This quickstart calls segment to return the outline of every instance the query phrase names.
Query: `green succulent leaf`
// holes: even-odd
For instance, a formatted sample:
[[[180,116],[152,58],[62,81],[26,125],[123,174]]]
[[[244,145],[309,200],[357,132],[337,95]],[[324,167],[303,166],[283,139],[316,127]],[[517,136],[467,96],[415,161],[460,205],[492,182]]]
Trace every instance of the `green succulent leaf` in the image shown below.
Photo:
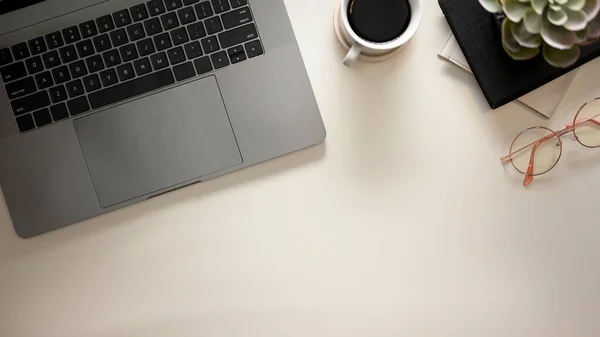
[[[528,32],[523,21],[517,23],[513,23],[509,25],[512,35],[519,45],[523,47],[530,48],[535,48],[539,47],[542,43],[542,37],[538,34],[533,34]]]
[[[565,11],[563,11],[559,6],[559,9],[557,10],[552,9],[547,12],[547,18],[553,25],[560,26],[564,25],[568,20],[568,17]]]
[[[579,31],[583,29],[587,26],[587,15],[582,11],[574,11],[569,9],[565,9],[565,13],[567,14],[568,21],[562,26],[571,31]]]
[[[527,60],[533,58],[539,54],[541,48],[528,48],[520,46],[512,34],[511,30],[514,23],[507,19],[504,19],[502,26],[502,43],[505,51],[512,59],[517,60]]]
[[[570,1],[568,0],[553,0],[556,4],[563,5],[568,3]]]
[[[497,13],[502,11],[502,6],[499,0],[479,0],[479,2],[483,8],[487,11],[491,13]]]
[[[569,0],[566,7],[571,10],[575,11],[579,11],[582,10],[586,3],[586,0]]]
[[[591,38],[595,39],[600,37],[600,15],[598,15],[592,20],[588,23],[588,27],[590,31],[589,34],[589,38]]]
[[[531,6],[537,14],[541,15],[543,14],[545,9],[548,4],[548,0],[531,0]]]
[[[575,44],[576,40],[576,36],[574,32],[568,30],[563,27],[554,25],[547,19],[543,19],[541,34],[542,37],[545,42],[552,47],[563,50],[569,49]]]
[[[599,41],[599,39],[595,38],[596,39],[592,38],[587,38],[589,39],[581,43],[578,44],[581,46],[585,46],[590,45]]]
[[[529,9],[525,14],[523,18],[523,20],[525,27],[529,33],[535,34],[539,34],[541,30],[542,22],[542,16],[536,13],[533,9]]]
[[[521,21],[526,12],[531,6],[522,2],[518,0],[503,0],[503,11],[506,16],[512,21],[517,22]]]
[[[551,65],[555,67],[562,68],[566,68],[572,65],[579,59],[580,55],[580,50],[579,46],[575,45],[572,48],[564,50],[560,50],[552,47],[547,44],[544,44],[543,49],[543,56],[546,61]]]
[[[585,29],[578,31],[575,32],[576,38],[576,43],[579,44],[586,42],[589,39],[590,29],[591,28],[587,27]]]
[[[586,2],[582,10],[586,13],[588,22],[592,20],[597,17],[597,16],[600,11],[600,0],[586,0]]]

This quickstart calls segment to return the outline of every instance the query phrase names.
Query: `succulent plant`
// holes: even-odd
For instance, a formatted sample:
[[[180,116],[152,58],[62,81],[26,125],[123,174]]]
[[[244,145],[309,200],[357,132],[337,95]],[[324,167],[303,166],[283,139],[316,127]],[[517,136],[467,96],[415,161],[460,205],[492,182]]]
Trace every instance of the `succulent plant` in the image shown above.
[[[580,57],[580,46],[596,42],[600,37],[600,0],[478,0],[483,8],[492,13],[503,13],[506,17],[502,23],[501,33],[503,48],[509,56],[516,60],[526,60],[536,57],[541,51],[545,60],[554,67],[566,68],[575,63]]]

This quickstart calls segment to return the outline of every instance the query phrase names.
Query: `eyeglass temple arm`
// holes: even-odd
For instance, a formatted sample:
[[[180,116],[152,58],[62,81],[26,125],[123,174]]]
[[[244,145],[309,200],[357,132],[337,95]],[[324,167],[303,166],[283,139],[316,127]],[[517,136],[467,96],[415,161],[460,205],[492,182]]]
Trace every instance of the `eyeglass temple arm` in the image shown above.
[[[585,122],[590,121],[600,126],[600,122],[594,119],[596,116],[590,118],[578,121],[576,123],[572,123],[568,125],[564,128],[556,132],[556,135],[560,137],[572,131],[573,131],[574,127]],[[554,137],[552,134],[547,136],[539,139],[513,152],[508,155],[501,158],[502,161],[506,163],[511,161],[514,155],[515,155],[530,147],[540,141],[544,140],[545,138],[550,139]]]
[[[528,186],[533,182],[534,176],[534,171],[533,173],[534,167],[534,163],[535,153],[538,147],[544,142],[553,138],[554,138],[554,134],[550,134],[537,141],[533,146],[530,157],[530,160],[528,166],[527,172],[525,176],[523,184],[524,186]]]

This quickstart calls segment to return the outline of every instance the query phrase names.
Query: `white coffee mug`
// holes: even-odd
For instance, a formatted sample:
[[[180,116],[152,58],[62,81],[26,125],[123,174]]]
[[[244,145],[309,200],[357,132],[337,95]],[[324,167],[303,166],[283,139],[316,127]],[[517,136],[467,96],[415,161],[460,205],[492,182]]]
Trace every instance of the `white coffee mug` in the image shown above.
[[[350,24],[348,16],[348,7],[353,0],[341,0],[339,11],[339,18],[336,18],[336,25],[340,25],[336,29],[344,40],[342,43],[351,47],[343,62],[345,66],[350,66],[357,60],[360,55],[371,58],[377,59],[400,50],[405,46],[416,33],[422,18],[422,10],[420,0],[408,0],[411,10],[411,16],[409,24],[406,30],[398,37],[392,41],[381,43],[370,42],[362,38],[355,33]]]

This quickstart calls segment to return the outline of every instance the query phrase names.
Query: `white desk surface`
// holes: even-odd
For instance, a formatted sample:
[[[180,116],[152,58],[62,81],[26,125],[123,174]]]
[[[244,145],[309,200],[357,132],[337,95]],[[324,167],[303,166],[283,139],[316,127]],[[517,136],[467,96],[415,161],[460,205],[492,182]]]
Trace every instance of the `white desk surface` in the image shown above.
[[[600,214],[597,207],[600,194],[600,153],[578,148],[573,141],[565,139],[565,154],[557,168],[525,190],[521,178],[499,161],[515,133],[528,126],[563,122],[558,115],[549,122],[515,103],[491,112],[474,79],[435,56],[450,31],[435,0],[424,0],[424,19],[417,36],[400,56],[383,64],[360,64],[351,70],[340,65],[343,54],[332,32],[332,15],[336,0],[287,0],[286,2],[329,135],[324,144],[29,240],[16,238],[4,202],[0,208],[0,337],[164,337],[197,336],[224,337],[341,336],[498,337],[588,337],[600,335]]]

